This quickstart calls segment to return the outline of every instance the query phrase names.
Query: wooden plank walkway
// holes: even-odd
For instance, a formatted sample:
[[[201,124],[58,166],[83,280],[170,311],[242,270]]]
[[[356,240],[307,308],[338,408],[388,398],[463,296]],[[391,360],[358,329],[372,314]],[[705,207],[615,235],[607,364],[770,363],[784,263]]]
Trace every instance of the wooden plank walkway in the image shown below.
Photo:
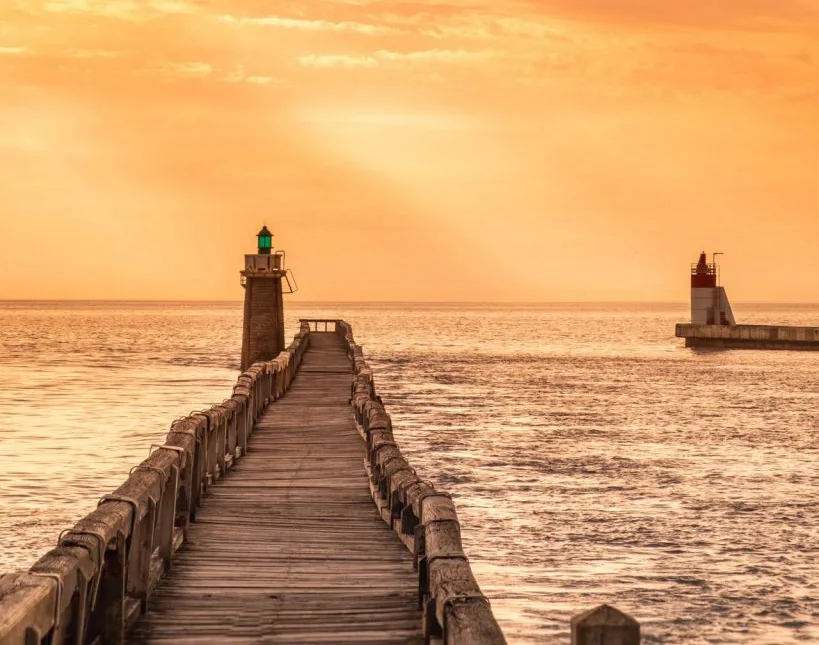
[[[349,401],[352,369],[340,336],[314,332],[303,365],[289,392],[264,413],[251,439],[248,453],[221,481],[210,487],[183,549],[149,601],[148,610],[129,633],[128,643],[224,644],[329,643],[417,644],[423,642],[416,576],[411,555],[378,514],[371,497],[364,465],[364,445],[356,429]]]

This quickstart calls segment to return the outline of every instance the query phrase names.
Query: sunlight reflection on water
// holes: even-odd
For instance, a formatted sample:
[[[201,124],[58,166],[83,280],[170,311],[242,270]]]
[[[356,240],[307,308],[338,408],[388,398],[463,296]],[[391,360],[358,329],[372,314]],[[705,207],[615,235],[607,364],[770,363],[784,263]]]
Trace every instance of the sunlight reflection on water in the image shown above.
[[[470,559],[508,637],[514,643],[566,643],[569,616],[605,601],[640,618],[647,643],[790,643],[819,641],[819,474],[816,467],[819,354],[784,352],[698,352],[686,350],[673,337],[673,323],[686,317],[685,307],[672,305],[406,306],[298,305],[288,310],[291,331],[298,316],[346,317],[374,367],[380,394],[393,416],[398,440],[419,472],[456,496]],[[241,330],[240,304],[60,303],[0,303],[0,555],[0,572],[26,566],[54,543],[57,533],[90,510],[98,498],[119,484],[177,417],[226,398],[235,379]],[[736,307],[744,322],[816,323],[819,307]]]

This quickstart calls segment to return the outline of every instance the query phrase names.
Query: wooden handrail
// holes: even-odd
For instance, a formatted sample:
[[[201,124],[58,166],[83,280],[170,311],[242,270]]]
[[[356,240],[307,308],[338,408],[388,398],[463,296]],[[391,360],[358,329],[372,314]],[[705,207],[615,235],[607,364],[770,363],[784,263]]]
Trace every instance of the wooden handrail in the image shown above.
[[[339,333],[340,325],[343,321],[339,319],[307,318],[303,318],[299,320],[301,326],[316,332],[326,332]],[[323,330],[319,328],[323,324]],[[334,325],[332,329],[330,329],[330,325]]]
[[[439,638],[449,645],[504,645],[506,640],[492,612],[489,601],[481,591],[461,546],[460,528],[455,507],[448,494],[436,490],[431,483],[421,480],[402,455],[392,433],[392,421],[376,393],[372,370],[364,359],[362,348],[354,342],[351,326],[340,320],[339,326],[354,367],[351,402],[367,448],[367,462],[373,497],[384,519],[414,554],[419,577],[419,600],[422,610],[425,639]]]

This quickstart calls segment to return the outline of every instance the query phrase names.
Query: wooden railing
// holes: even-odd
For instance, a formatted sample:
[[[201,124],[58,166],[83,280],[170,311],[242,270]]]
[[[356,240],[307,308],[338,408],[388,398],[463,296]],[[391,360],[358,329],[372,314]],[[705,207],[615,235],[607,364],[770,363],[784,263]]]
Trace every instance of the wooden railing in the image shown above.
[[[382,517],[413,554],[419,582],[419,600],[426,643],[438,638],[446,645],[503,645],[506,640],[492,612],[489,600],[483,594],[471,570],[468,558],[463,549],[459,519],[450,494],[436,489],[432,483],[421,479],[403,456],[393,434],[392,421],[376,391],[372,370],[364,358],[362,347],[356,344],[349,324],[339,319],[335,325],[336,333],[342,336],[354,366],[351,401],[359,428],[366,443],[366,460],[373,498]],[[608,605],[602,605],[571,619],[571,645],[640,645],[640,626],[633,618]]]
[[[300,320],[300,325],[307,325],[309,330],[317,332],[337,332],[338,326],[342,321],[335,319],[321,319],[305,318]]]
[[[402,455],[393,435],[391,420],[376,392],[372,370],[364,359],[362,348],[355,343],[351,328],[346,322],[337,321],[336,333],[342,335],[354,367],[351,400],[356,418],[366,442],[367,461],[374,501],[385,520],[413,553],[419,581],[419,598],[425,639],[440,638],[447,644],[462,644],[503,645],[506,641],[488,602],[473,575],[461,541],[460,526],[454,504],[449,494],[438,490],[428,481],[422,480]]]
[[[309,344],[309,327],[303,324],[290,346],[274,360],[256,363],[239,376],[230,399],[207,410],[174,421],[163,444],[151,446],[149,457],[133,469],[123,485],[100,499],[96,509],[58,537],[58,546],[40,559],[29,571],[0,576],[0,645],[60,644],[64,642],[117,645],[123,642],[126,627],[138,617],[163,574],[171,569],[175,552],[187,538],[188,528],[208,486],[221,477],[246,452],[248,439],[261,412],[288,390]]]

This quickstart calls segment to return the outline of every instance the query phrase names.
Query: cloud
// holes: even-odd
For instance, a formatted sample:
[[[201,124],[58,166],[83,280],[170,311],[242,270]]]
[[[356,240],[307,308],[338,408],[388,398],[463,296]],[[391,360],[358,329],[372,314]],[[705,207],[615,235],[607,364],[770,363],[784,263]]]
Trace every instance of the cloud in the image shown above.
[[[477,62],[484,61],[498,57],[500,53],[493,51],[442,50],[430,50],[407,52],[398,52],[382,50],[376,52],[376,57],[382,60],[392,62],[419,62],[423,63],[436,62],[452,63],[465,62]]]
[[[533,11],[547,13],[557,19],[561,18],[636,27],[653,26],[683,26],[710,29],[732,29],[753,31],[784,28],[813,23],[819,20],[819,9],[809,0],[721,0],[717,3],[710,0],[696,0],[664,2],[660,0],[551,0],[546,11],[541,0],[525,0]]]
[[[186,2],[174,0],[155,0],[148,3],[148,6],[158,12],[169,14],[191,14],[195,13],[200,9],[197,5]]]
[[[66,51],[63,55],[68,58],[79,59],[118,59],[133,55],[135,52],[120,50],[99,50],[77,49]]]
[[[307,19],[283,17],[274,15],[268,16],[239,18],[229,15],[220,16],[220,20],[235,24],[267,26],[304,31],[353,32],[368,35],[384,35],[401,33],[401,30],[389,26],[351,21],[342,21],[336,22],[323,19]]]
[[[246,73],[244,66],[238,64],[233,70],[219,79],[224,82],[231,83],[245,83],[253,85],[263,85],[283,84],[282,80],[271,76],[261,75],[250,75]]]
[[[192,61],[190,62],[166,62],[150,70],[157,73],[166,81],[184,80],[188,79],[205,80],[222,83],[240,84],[240,83],[259,86],[282,85],[286,84],[282,79],[268,75],[248,73],[243,65],[236,65],[228,70],[203,61]]]
[[[138,20],[152,17],[163,14],[192,14],[199,11],[198,5],[180,0],[152,0],[140,2],[133,0],[49,0],[43,4],[43,10],[49,13],[86,13],[128,20]]]
[[[380,7],[378,3],[335,4],[331,5],[332,13],[311,6],[310,12],[313,17],[307,17],[301,11],[295,16],[272,15],[243,17],[228,14],[219,16],[221,21],[238,25],[251,25],[268,26],[308,32],[344,32],[375,36],[391,35],[420,36],[441,40],[450,38],[479,39],[521,38],[532,39],[564,37],[565,27],[546,14],[505,12],[493,14],[486,9],[478,13],[473,5],[468,6],[430,3],[420,4],[389,4],[387,11],[372,11]],[[330,14],[336,19],[327,19]]]
[[[53,13],[89,13],[122,18],[129,18],[142,9],[141,5],[135,2],[128,0],[50,0],[44,3],[43,8],[46,12]]]
[[[370,16],[372,20],[388,25],[396,25],[405,28],[411,28],[418,34],[437,39],[453,38],[474,39],[524,38],[531,39],[556,38],[565,38],[565,27],[548,16],[525,14],[516,16],[508,15],[497,15],[486,13],[466,13],[458,8],[452,8],[450,12],[443,14],[425,12],[412,14],[386,13]]]
[[[31,54],[33,52],[28,48],[24,47],[8,46],[0,46],[0,56],[18,56]]]
[[[473,115],[466,113],[445,113],[434,111],[426,111],[418,113],[409,111],[394,111],[371,109],[335,109],[329,110],[320,108],[303,110],[298,115],[299,120],[309,123],[331,126],[343,125],[348,126],[409,127],[428,130],[437,130],[450,132],[457,131],[473,131],[483,125],[482,121]]]
[[[298,57],[298,61],[302,67],[329,68],[344,68],[348,69],[359,68],[370,68],[377,67],[379,63],[378,59],[371,56],[326,55],[317,55],[311,54]]]
[[[172,80],[178,78],[205,78],[210,76],[215,72],[214,68],[211,64],[199,61],[192,62],[165,62],[160,65],[159,69],[160,75],[168,80]]]
[[[399,52],[387,50],[380,50],[371,55],[358,56],[342,55],[305,55],[298,58],[299,63],[305,67],[313,67],[330,68],[334,67],[351,69],[356,68],[373,68],[383,64],[391,64],[416,63],[420,64],[437,63],[465,63],[486,61],[500,56],[500,52],[490,51],[441,50],[426,50],[407,52]]]
[[[273,77],[263,76],[247,76],[244,78],[244,82],[252,84],[263,85],[268,85],[277,81]]]

